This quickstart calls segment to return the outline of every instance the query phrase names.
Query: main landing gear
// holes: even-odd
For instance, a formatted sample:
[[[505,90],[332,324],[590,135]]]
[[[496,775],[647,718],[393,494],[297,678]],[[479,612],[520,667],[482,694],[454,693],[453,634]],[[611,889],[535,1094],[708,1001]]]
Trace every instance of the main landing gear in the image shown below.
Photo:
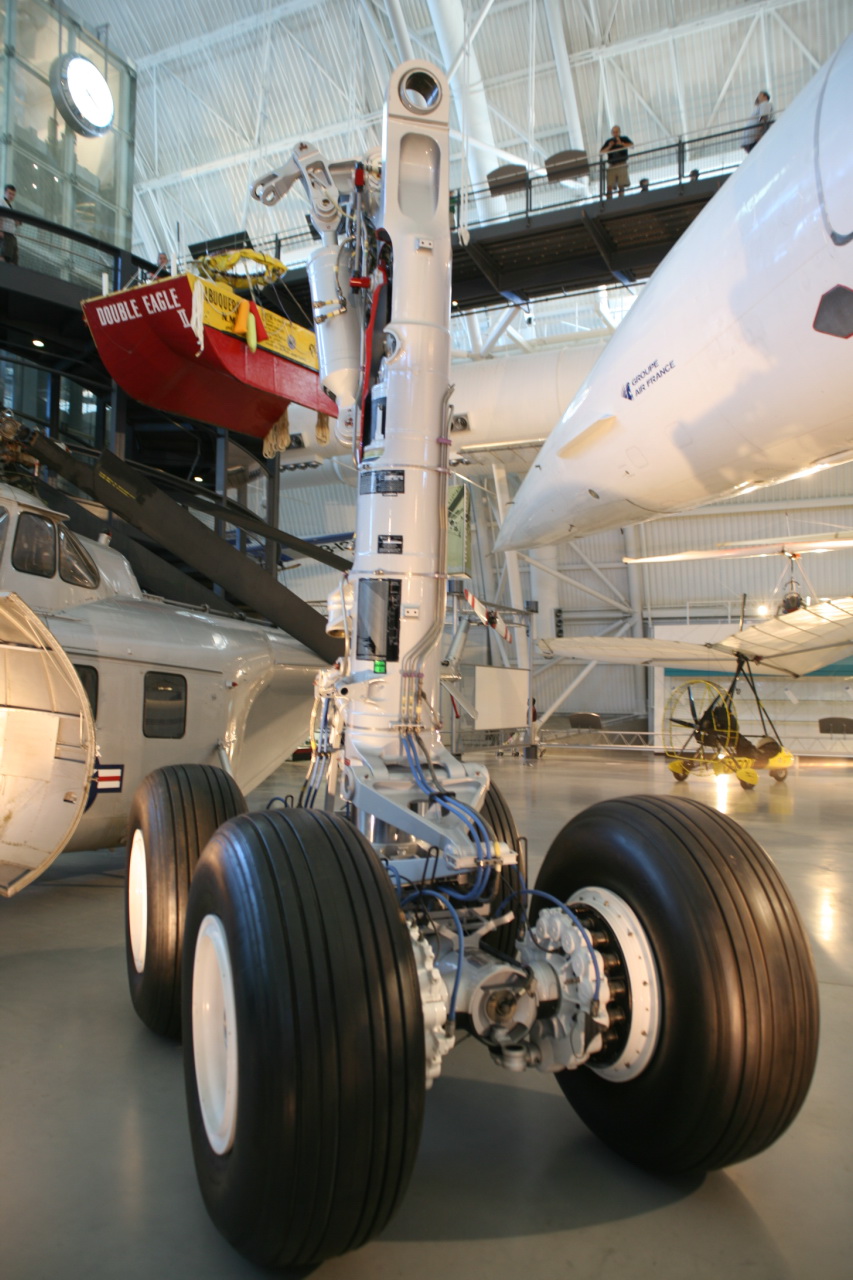
[[[265,1267],[310,1265],[357,1247],[383,1230],[404,1194],[417,1153],[426,1093],[461,1028],[481,1041],[497,1063],[515,1072],[532,1067],[553,1072],[564,1094],[590,1129],[621,1155],[657,1173],[700,1173],[755,1155],[774,1141],[798,1113],[811,1081],[819,1035],[816,981],[806,937],[790,896],[766,853],[733,821],[691,800],[636,797],[600,803],[572,819],[554,840],[532,892],[504,836],[521,845],[507,804],[492,783],[483,803],[495,849],[506,856],[470,907],[461,902],[476,873],[417,884],[424,862],[381,857],[345,816],[301,808],[241,814],[239,795],[216,770],[162,770],[146,781],[134,804],[135,832],[144,832],[150,940],[167,901],[183,938],[182,1015],[186,1090],[193,1152],[202,1195],[216,1226],[241,1253]],[[184,924],[172,887],[199,827],[175,799],[215,795],[229,820],[211,835],[192,876]],[[150,949],[141,976],[133,957],[140,926],[131,906],[128,919],[131,990],[140,1015],[158,1031],[174,1026],[138,996],[152,977]],[[157,812],[168,795],[174,808],[167,833]],[[171,1008],[176,986],[162,982],[162,1006]],[[131,902],[139,874],[131,841]]]
[[[451,248],[448,224],[450,90],[442,71],[414,59],[392,73],[383,118],[383,155],[354,165],[344,195],[314,145],[300,142],[283,170],[258,179],[253,194],[269,205],[299,180],[320,242],[308,261],[322,382],[338,399],[338,434],[350,440],[359,474],[353,567],[330,603],[328,628],[344,636],[345,654],[316,678],[310,773],[302,808],[244,815],[232,792],[212,830],[172,820],[174,853],[153,858],[161,792],[152,784],[134,812],[142,846],[131,844],[131,901],[142,873],[158,883],[146,925],[129,909],[130,953],[137,975],[149,966],[138,940],[155,936],[150,917],[170,916],[169,941],[180,937],[189,845],[207,840],[191,882],[183,931],[182,1010],[185,1075],[193,1150],[203,1198],[218,1229],[246,1256],[265,1266],[306,1266],[355,1248],[383,1230],[403,1194],[416,1156],[426,1092],[462,1031],[507,1071],[550,1071],[588,1126],[624,1156],[656,1171],[697,1173],[761,1152],[792,1121],[806,1093],[815,1061],[818,1017],[814,970],[796,909],[767,856],[737,825],[690,801],[634,798],[593,807],[570,822],[557,837],[532,892],[526,883],[524,847],[507,806],[481,763],[454,758],[441,740],[439,668],[447,567],[447,483],[451,437]],[[688,701],[690,738],[719,741],[725,727],[712,706],[707,721]]]

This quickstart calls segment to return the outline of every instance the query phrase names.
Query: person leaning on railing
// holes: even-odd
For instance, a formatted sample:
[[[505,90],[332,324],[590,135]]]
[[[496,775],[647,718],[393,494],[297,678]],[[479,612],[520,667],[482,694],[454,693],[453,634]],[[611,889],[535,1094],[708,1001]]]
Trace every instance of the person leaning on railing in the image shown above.
[[[759,91],[755,101],[754,108],[743,134],[741,148],[749,154],[774,121],[774,114],[769,94],[765,91]]]
[[[600,149],[600,154],[607,156],[608,163],[607,176],[607,199],[611,198],[613,190],[617,187],[620,197],[629,186],[628,173],[628,149],[634,145],[631,139],[621,134],[619,125],[613,125],[611,132],[611,137],[607,139]]]
[[[20,221],[14,219],[5,214],[5,209],[12,209],[17,190],[13,184],[6,184],[3,203],[0,207],[0,236],[2,236],[2,245],[0,251],[6,262],[18,264],[18,255],[17,230],[20,226]]]

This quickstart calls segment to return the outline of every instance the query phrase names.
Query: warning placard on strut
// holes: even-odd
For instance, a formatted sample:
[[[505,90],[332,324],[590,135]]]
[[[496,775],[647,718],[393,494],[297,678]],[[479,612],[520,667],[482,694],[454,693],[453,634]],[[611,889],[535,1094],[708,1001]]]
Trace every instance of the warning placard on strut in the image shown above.
[[[370,470],[361,473],[359,481],[359,494],[377,494],[387,496],[392,496],[405,493],[405,474],[403,470]]]

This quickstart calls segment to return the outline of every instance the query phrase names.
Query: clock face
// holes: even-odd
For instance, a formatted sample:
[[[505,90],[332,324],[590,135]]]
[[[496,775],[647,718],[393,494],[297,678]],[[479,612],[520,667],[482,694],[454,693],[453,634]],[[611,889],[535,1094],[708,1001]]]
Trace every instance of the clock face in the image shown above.
[[[51,70],[51,89],[58,108],[63,117],[76,131],[89,137],[96,137],[106,132],[112,126],[114,115],[114,102],[109,86],[103,75],[91,61],[79,54],[71,53],[57,59]]]

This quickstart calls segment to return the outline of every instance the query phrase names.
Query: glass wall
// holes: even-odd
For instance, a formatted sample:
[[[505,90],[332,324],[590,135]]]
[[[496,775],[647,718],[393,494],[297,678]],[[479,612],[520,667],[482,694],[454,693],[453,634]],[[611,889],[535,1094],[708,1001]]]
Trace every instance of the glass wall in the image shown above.
[[[5,122],[1,181],[17,186],[16,208],[107,241],[121,248],[130,248],[133,170],[135,75],[131,69],[70,17],[43,0],[0,0],[0,10],[5,32],[5,53],[0,88],[0,111]],[[104,74],[112,92],[116,112],[111,129],[100,137],[87,137],[70,126],[60,111],[51,86],[51,71],[63,55],[74,52],[88,59]],[[25,223],[21,229],[22,262],[28,234]]]
[[[108,395],[100,395],[58,372],[41,367],[19,355],[0,349],[0,408],[10,411],[28,426],[37,426],[49,431],[52,436],[70,445],[80,445],[95,449],[103,448],[109,426],[111,411]]]

